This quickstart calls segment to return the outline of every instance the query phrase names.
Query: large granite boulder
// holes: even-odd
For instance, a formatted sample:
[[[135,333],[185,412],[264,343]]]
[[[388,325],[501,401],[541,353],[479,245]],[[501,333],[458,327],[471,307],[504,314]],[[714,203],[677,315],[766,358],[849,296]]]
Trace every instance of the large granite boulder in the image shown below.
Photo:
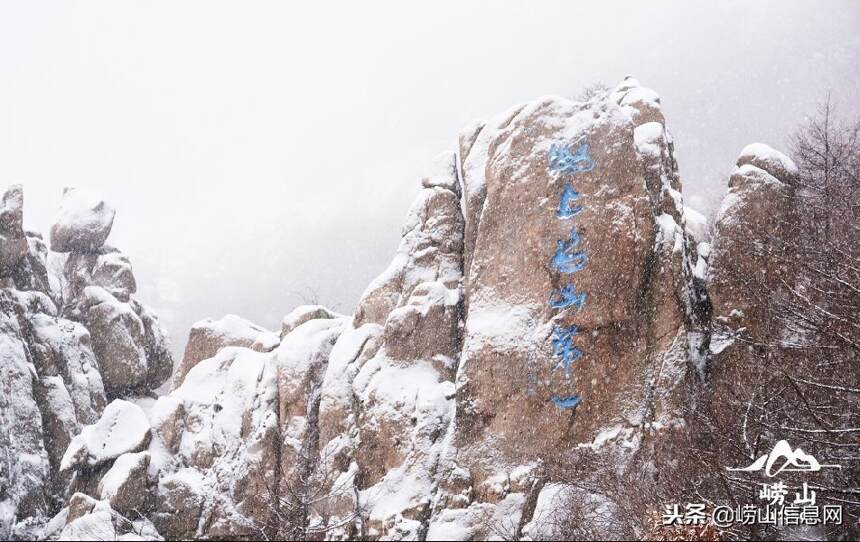
[[[68,186],[64,191],[58,216],[50,231],[50,238],[51,250],[58,252],[91,252],[101,247],[105,242],[110,233],[115,215],[115,210],[99,197],[83,189]]]
[[[84,289],[79,306],[85,325],[91,332],[93,349],[100,362],[101,373],[107,394],[115,397],[139,388],[145,384],[148,373],[148,365],[144,347],[145,331],[142,321],[129,304],[121,302],[101,287],[89,286]]]

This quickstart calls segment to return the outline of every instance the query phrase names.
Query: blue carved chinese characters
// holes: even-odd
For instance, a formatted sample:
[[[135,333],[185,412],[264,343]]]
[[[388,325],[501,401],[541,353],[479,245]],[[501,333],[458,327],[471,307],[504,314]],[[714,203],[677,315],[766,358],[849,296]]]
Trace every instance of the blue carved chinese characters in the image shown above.
[[[549,168],[564,173],[575,174],[589,172],[595,167],[595,162],[588,154],[588,145],[584,143],[580,145],[575,153],[571,152],[569,144],[554,144],[551,145],[549,153]]]
[[[566,397],[552,396],[551,401],[559,407],[567,409],[573,409],[579,404],[581,400],[580,396],[576,395]]]
[[[575,226],[570,232],[568,239],[557,239],[555,252],[550,261],[550,269],[564,275],[574,275],[584,269],[589,261],[586,251],[580,247],[582,239]],[[589,172],[595,168],[595,161],[588,155],[588,145],[582,142],[574,153],[568,143],[553,143],[550,148],[548,159],[550,169],[569,175]],[[578,326],[574,325],[565,327],[557,325],[553,327],[551,339],[552,353],[557,362],[553,367],[553,372],[558,369],[562,369],[567,380],[571,379],[573,365],[584,353],[574,344],[579,332]],[[577,312],[582,310],[588,296],[586,292],[578,290],[575,284],[571,282],[552,292],[549,298],[549,307],[561,310],[575,307]],[[579,203],[581,196],[570,181],[564,185],[555,217],[560,220],[572,219],[584,211],[584,207]],[[581,401],[580,395],[560,396],[553,395],[550,399],[558,408],[575,409]]]
[[[573,248],[579,244],[580,239],[578,234],[572,230],[570,240],[566,241],[561,240],[557,240],[557,249],[551,261],[551,267],[555,270],[567,274],[573,274],[578,272],[585,267],[588,259],[586,253],[581,250],[574,251]]]
[[[563,368],[567,379],[571,378],[571,365],[582,356],[582,352],[573,344],[574,339],[579,332],[576,326],[558,327],[553,328],[552,345],[553,354],[559,360],[554,369]]]
[[[562,219],[569,219],[579,214],[583,209],[582,205],[574,205],[574,202],[579,199],[580,195],[570,184],[566,184],[563,191],[558,209],[556,213],[557,218]]]
[[[587,298],[586,292],[576,292],[576,286],[572,284],[567,284],[559,290],[556,290],[551,294],[549,302],[550,307],[554,309],[563,309],[569,307],[574,306],[581,311]]]

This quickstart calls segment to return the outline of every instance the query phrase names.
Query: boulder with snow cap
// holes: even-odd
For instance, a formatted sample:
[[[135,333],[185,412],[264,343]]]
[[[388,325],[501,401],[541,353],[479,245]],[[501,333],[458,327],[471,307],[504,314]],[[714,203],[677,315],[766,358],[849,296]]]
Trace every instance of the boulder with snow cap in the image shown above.
[[[767,145],[762,143],[752,143],[743,148],[738,158],[736,163],[738,167],[748,164],[759,168],[769,173],[784,183],[795,184],[797,181],[799,172],[797,167],[791,158]]]
[[[308,321],[314,319],[329,319],[341,316],[320,305],[302,305],[295,308],[282,319],[280,337],[282,339],[295,328]]]
[[[728,190],[717,213],[714,228],[714,241],[709,258],[710,275],[709,292],[716,318],[734,329],[751,326],[755,328],[760,324],[767,309],[749,295],[744,277],[759,275],[763,269],[771,269],[773,259],[766,254],[769,244],[761,245],[762,250],[750,250],[762,240],[774,235],[777,239],[786,238],[794,222],[791,198],[792,186],[779,179],[772,171],[786,179],[791,180],[793,163],[781,153],[761,144],[753,144],[745,147],[737,161],[738,166],[730,176]],[[778,285],[780,277],[790,284],[793,280],[785,273],[790,270],[775,268],[770,273],[774,286]]]
[[[260,352],[267,352],[273,350],[281,341],[278,335],[238,316],[229,314],[218,320],[208,318],[193,324],[183,356],[174,374],[174,387],[179,387],[190,370],[201,361],[212,357],[222,348],[230,346],[238,346],[248,348]]]
[[[150,442],[151,430],[149,420],[141,408],[133,403],[118,399],[111,402],[105,409],[98,421],[94,424],[85,426],[78,435],[73,438],[62,458],[61,470],[91,470],[111,462],[123,454],[143,451]]]
[[[51,250],[58,252],[91,252],[99,248],[104,244],[110,233],[115,215],[115,210],[99,197],[83,189],[68,187],[64,189],[59,213],[55,222],[50,231],[50,238]]]
[[[113,509],[123,514],[141,513],[146,512],[150,502],[150,478],[148,472],[151,456],[149,452],[125,453],[116,459],[111,467],[102,477],[98,485],[99,498],[108,501]]]

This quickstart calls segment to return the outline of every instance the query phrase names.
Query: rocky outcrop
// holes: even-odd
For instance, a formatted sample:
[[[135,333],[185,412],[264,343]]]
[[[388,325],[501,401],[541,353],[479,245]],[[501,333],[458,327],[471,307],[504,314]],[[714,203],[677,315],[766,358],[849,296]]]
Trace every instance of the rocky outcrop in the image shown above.
[[[659,467],[655,445],[683,425],[684,388],[704,378],[702,360],[689,355],[701,348],[706,296],[696,284],[699,250],[689,235],[672,144],[656,94],[628,78],[613,91],[584,103],[545,97],[464,132],[457,151],[440,155],[422,180],[422,188],[409,213],[393,263],[367,288],[351,320],[317,306],[299,307],[286,317],[279,337],[234,316],[195,324],[182,362],[174,377],[178,387],[152,406],[151,471],[158,472],[151,518],[161,534],[168,537],[296,536],[282,526],[373,538],[484,538],[494,518],[535,532],[534,510],[548,499],[541,488],[557,487],[564,477],[546,466],[585,457],[634,472],[642,484],[652,483]],[[296,495],[312,498],[314,505],[303,508]]]
[[[58,513],[42,533],[45,537],[124,536],[133,531],[168,538],[539,539],[566,536],[562,523],[623,516],[626,523],[596,523],[591,535],[611,539],[639,536],[664,496],[681,494],[685,468],[697,461],[687,451],[701,413],[736,416],[714,397],[728,393],[750,366],[738,334],[767,322],[762,303],[744,290],[747,277],[762,271],[776,284],[797,279],[767,253],[768,238],[791,235],[793,207],[788,203],[799,173],[789,158],[759,143],[743,149],[712,233],[701,215],[684,205],[674,148],[658,95],[631,77],[583,102],[550,96],[526,103],[462,131],[455,151],[439,154],[423,177],[392,262],[365,290],[353,315],[345,317],[320,306],[299,306],[284,318],[279,335],[233,315],[195,323],[169,393],[137,403],[121,400],[135,390],[150,390],[166,378],[169,356],[156,318],[134,298],[135,281],[127,258],[102,243],[108,212],[90,204],[86,241],[69,241],[60,310],[51,303],[56,294],[3,289],[0,301],[14,310],[0,321],[0,349],[14,360],[0,367],[11,386],[0,395],[0,423],[29,437],[2,443],[33,459],[7,475],[11,507],[33,514],[41,480],[53,479],[73,495],[53,504]],[[568,517],[552,516],[562,506]]]
[[[710,275],[709,291],[713,306],[716,324],[736,329],[759,325],[766,320],[764,312],[768,310],[766,306],[750,294],[745,281],[763,272],[769,275],[766,280],[774,286],[783,280],[791,281],[792,269],[777,264],[772,252],[783,248],[779,240],[789,238],[795,223],[791,200],[792,185],[796,180],[797,168],[787,156],[763,144],[758,143],[744,147],[737,161],[737,167],[729,179],[727,193],[716,216],[715,239],[710,255]]]
[[[190,370],[201,361],[212,357],[221,349],[228,346],[240,346],[250,348],[255,351],[266,352],[270,351],[278,345],[280,340],[276,334],[246,320],[234,315],[227,315],[219,320],[208,318],[193,324],[184,353],[174,376],[174,387],[179,387]]]
[[[14,185],[5,192],[0,200],[0,268],[13,268],[28,252],[27,240],[23,228],[23,189],[21,185]]]
[[[62,276],[58,277],[59,291],[54,294],[63,317],[82,323],[90,333],[91,347],[97,357],[100,373],[107,395],[115,398],[155,388],[169,378],[173,368],[173,361],[167,336],[152,311],[135,298],[136,282],[128,257],[114,248],[104,244],[111,230],[115,213],[103,200],[80,189],[68,188],[64,192],[61,210],[51,233],[51,251],[65,253]]]
[[[107,406],[108,398],[129,397],[132,392],[149,392],[169,377],[172,366],[167,337],[154,315],[133,297],[135,281],[127,258],[116,250],[102,245],[110,230],[113,214],[102,201],[88,206],[71,205],[84,199],[75,191],[67,191],[52,242],[57,248],[73,251],[67,256],[49,251],[39,235],[22,230],[23,190],[15,185],[3,195],[0,213],[0,370],[3,374],[0,394],[0,474],[0,536],[28,538],[45,535],[44,522],[61,508],[69,484],[87,485],[79,474],[109,467],[115,456],[107,454],[105,433],[127,435],[133,428],[123,425],[107,431],[91,429],[128,421],[123,417],[104,418],[114,412]],[[49,277],[48,258],[67,258],[63,276]]]

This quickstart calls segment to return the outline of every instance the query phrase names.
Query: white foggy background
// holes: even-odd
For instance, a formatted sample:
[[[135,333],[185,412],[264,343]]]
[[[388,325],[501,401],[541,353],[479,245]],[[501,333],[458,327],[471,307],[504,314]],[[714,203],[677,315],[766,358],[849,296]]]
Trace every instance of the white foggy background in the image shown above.
[[[65,184],[98,190],[118,211],[109,242],[131,256],[142,300],[157,309],[180,353],[192,322],[233,312],[273,329],[311,288],[325,305],[350,313],[368,282],[387,266],[398,242],[401,224],[417,191],[424,166],[437,153],[453,146],[461,126],[546,93],[575,97],[585,86],[600,80],[612,87],[628,73],[659,92],[675,140],[687,203],[709,214],[717,205],[738,152],[747,143],[759,140],[784,149],[788,135],[829,91],[842,110],[856,115],[860,106],[860,2],[471,2],[375,3],[207,2],[3,2],[0,6],[0,189],[15,181],[25,184],[25,226],[47,234]]]

